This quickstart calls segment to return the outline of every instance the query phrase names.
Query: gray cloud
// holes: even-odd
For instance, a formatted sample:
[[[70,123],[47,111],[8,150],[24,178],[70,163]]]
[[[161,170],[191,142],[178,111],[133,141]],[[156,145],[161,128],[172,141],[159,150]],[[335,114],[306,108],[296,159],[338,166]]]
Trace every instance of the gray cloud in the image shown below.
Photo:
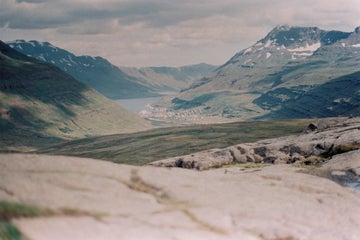
[[[230,0],[202,0],[198,1],[192,0],[177,1],[171,0],[148,0],[116,1],[111,0],[95,1],[84,1],[76,0],[72,1],[48,0],[1,0],[3,6],[0,11],[0,26],[6,25],[11,28],[28,29],[34,29],[45,28],[76,24],[90,20],[98,19],[101,20],[109,20],[118,19],[121,24],[126,25],[141,23],[149,27],[163,27],[171,25],[176,25],[184,21],[196,19],[201,19],[218,15],[241,18],[249,24],[256,25],[260,24],[271,25],[277,24],[279,21],[289,21],[294,20],[297,22],[306,24],[310,20],[323,20],[327,17],[335,18],[340,15],[350,15],[356,13],[358,14],[359,6],[358,0],[332,1],[324,1],[294,0],[290,1],[286,0],[269,1],[259,0],[244,0],[240,1]]]
[[[173,0],[0,0],[0,35],[7,39],[31,37],[40,40],[53,42],[80,54],[100,55],[106,57],[120,65],[180,65],[202,61],[219,64],[225,62],[231,55],[256,41],[277,25],[286,24],[301,26],[317,26],[324,29],[334,29],[346,31],[350,31],[360,24],[360,0],[321,0],[317,1],[307,0],[186,0],[179,1]],[[82,41],[86,37],[87,42]]]
[[[24,2],[31,3],[40,3],[46,1],[44,0],[16,0],[16,2],[20,3]]]
[[[229,0],[215,1],[211,0],[207,1],[191,1],[155,0],[112,1],[108,0],[100,1],[64,1],[54,0],[50,1],[42,0],[19,0],[15,1],[9,0],[1,0],[5,3],[1,10],[1,14],[0,23],[7,22],[10,28],[33,29],[52,27],[57,24],[61,25],[78,23],[86,20],[99,19],[110,19],[117,18],[123,24],[134,24],[140,22],[150,27],[162,27],[170,25],[175,25],[183,21],[193,19],[200,19],[215,15],[234,15],[243,13],[250,5],[255,6],[254,1],[245,1],[241,4]]]

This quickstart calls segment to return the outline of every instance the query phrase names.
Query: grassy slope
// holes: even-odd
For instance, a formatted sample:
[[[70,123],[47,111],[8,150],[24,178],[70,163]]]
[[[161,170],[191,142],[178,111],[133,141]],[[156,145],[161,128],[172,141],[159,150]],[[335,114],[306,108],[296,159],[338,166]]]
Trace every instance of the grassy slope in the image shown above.
[[[358,116],[360,112],[360,108],[359,104],[360,100],[360,72],[355,72],[355,73],[339,77],[321,85],[317,86],[305,93],[295,100],[285,102],[280,109],[264,116],[264,119],[269,118],[287,118],[287,119],[303,117],[316,117],[321,118],[331,116],[352,116],[350,115]]]
[[[88,157],[112,161],[118,163],[123,163],[135,165],[142,165],[156,160],[193,153],[199,151],[214,148],[221,148],[245,142],[253,142],[258,140],[293,134],[301,132],[308,124],[311,120],[294,120],[290,121],[264,122],[257,121],[220,124],[187,126],[183,127],[155,129],[155,130],[124,135],[113,135],[77,140],[69,142],[39,151],[39,153]]]
[[[48,64],[43,63],[16,52],[0,41],[0,133],[0,150],[18,150],[20,146],[40,148],[43,144],[59,142],[64,139],[70,139],[109,134],[132,132],[150,128],[149,123],[139,117],[123,109],[117,104],[102,96],[94,90],[79,82],[56,67]]]

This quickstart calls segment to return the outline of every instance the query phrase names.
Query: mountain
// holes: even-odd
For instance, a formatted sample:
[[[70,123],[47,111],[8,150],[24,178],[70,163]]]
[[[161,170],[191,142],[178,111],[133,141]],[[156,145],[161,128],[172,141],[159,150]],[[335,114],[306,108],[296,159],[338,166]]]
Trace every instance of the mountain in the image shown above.
[[[0,148],[7,145],[17,146],[23,144],[36,145],[39,141],[45,144],[62,139],[72,139],[80,137],[95,136],[116,133],[133,132],[148,129],[150,125],[145,120],[123,109],[117,104],[101,95],[96,91],[75,79],[55,66],[24,55],[14,50],[0,40],[0,136]]]
[[[323,102],[319,102],[318,106],[329,106],[337,99],[347,98],[347,92],[335,90],[343,85],[343,80],[349,77],[356,77],[359,70],[360,56],[360,28],[356,28],[354,32],[325,31],[315,27],[293,27],[285,25],[274,28],[269,34],[250,47],[237,53],[227,62],[212,73],[173,98],[162,102],[160,106],[169,108],[177,112],[187,112],[191,111],[202,116],[219,116],[225,118],[248,119],[289,117],[290,113],[284,114],[290,106],[288,101],[295,101],[300,97],[308,99],[303,102],[310,102],[315,93],[323,93],[324,89],[337,92],[338,96],[330,98],[322,98]],[[324,117],[351,114],[355,114],[352,110],[348,112],[340,111],[333,107],[331,111],[323,111]],[[302,114],[298,114],[297,117],[316,117],[316,114],[305,114],[305,112],[311,112],[313,105],[302,105],[304,110]],[[333,81],[323,89],[319,86]],[[357,79],[347,83],[355,84]],[[277,111],[276,115],[271,113]],[[284,106],[283,110],[279,110]]]
[[[165,67],[148,67],[142,68],[120,67],[115,66],[105,59],[100,57],[82,56],[76,56],[72,53],[68,51],[55,46],[47,42],[17,40],[8,43],[12,48],[24,54],[55,65],[71,75],[80,81],[94,88],[104,95],[113,99],[136,98],[152,97],[177,92],[189,86],[196,80],[206,75],[217,67],[207,64],[201,64],[181,67],[177,68]]]
[[[105,59],[100,57],[82,56],[76,56],[72,53],[63,49],[54,46],[47,42],[17,40],[7,43],[14,49],[26,55],[57,66],[78,80],[94,88],[101,93],[109,98],[116,99],[144,97],[151,97],[159,95],[147,87],[139,83],[137,79],[128,75]]]
[[[149,87],[158,93],[177,92],[185,88],[187,88],[199,79],[207,75],[211,72],[215,70],[217,66],[216,66],[203,63],[199,64],[179,67],[152,67],[134,68],[120,67],[121,70],[127,74],[138,79],[145,85]]]
[[[294,99],[291,99],[283,103],[279,109],[271,112],[261,118],[269,118],[273,119],[284,118],[290,119],[291,118],[322,118],[331,116],[335,113],[339,116],[358,116],[360,113],[360,71],[337,78],[323,84],[319,85],[304,93]]]

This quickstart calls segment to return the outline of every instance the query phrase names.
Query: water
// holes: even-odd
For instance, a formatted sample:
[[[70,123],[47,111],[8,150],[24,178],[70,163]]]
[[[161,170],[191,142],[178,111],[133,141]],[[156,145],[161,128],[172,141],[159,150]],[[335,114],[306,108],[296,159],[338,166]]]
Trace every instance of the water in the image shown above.
[[[123,107],[128,110],[135,113],[139,113],[140,111],[144,110],[146,105],[154,103],[160,100],[162,98],[160,97],[151,97],[149,98],[145,98],[127,99],[122,99],[114,100],[118,103]]]

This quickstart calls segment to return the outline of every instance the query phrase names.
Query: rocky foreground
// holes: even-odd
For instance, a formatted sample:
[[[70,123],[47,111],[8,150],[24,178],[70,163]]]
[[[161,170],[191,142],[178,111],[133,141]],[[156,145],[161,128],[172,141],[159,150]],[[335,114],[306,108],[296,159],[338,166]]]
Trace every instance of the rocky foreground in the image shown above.
[[[304,130],[303,134],[288,136],[279,138],[269,139],[253,143],[240,144],[223,149],[212,149],[184,156],[175,157],[150,163],[150,165],[161,167],[168,167],[193,168],[198,170],[202,170],[237,163],[243,164],[245,163],[280,164],[291,164],[295,163],[307,165],[316,165],[327,160],[331,156],[346,152],[360,148],[360,118],[335,118],[331,119],[326,119],[312,123]]]
[[[33,205],[41,208],[54,210],[57,214],[33,218],[11,219],[17,227],[29,240],[70,239],[206,239],[293,240],[304,239],[319,240],[358,239],[360,235],[360,191],[346,185],[356,186],[359,182],[360,170],[360,150],[355,149],[360,142],[360,122],[358,118],[334,120],[326,123],[315,123],[302,135],[240,145],[221,150],[215,150],[162,161],[154,164],[164,166],[178,166],[209,170],[199,171],[177,168],[164,168],[151,166],[135,167],[90,159],[56,156],[9,154],[0,155],[0,200]],[[227,158],[227,162],[236,164],[224,165]],[[211,164],[206,165],[207,159]],[[220,160],[216,161],[216,155]]]

